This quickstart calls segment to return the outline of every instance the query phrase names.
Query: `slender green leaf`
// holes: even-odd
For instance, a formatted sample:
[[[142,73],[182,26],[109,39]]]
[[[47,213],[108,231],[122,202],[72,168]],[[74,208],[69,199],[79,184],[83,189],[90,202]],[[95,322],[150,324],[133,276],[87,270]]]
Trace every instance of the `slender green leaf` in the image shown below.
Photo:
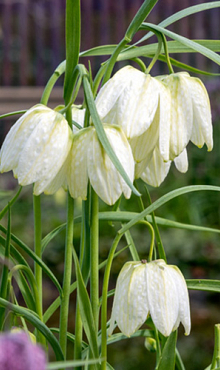
[[[149,23],[144,23],[141,28],[144,29],[152,28],[153,29],[160,32],[165,35],[177,41],[203,55],[218,64],[220,64],[220,56],[216,53],[209,49],[185,37],[179,35],[173,32],[169,31],[162,27]]]
[[[166,341],[165,345],[162,352],[161,358],[158,365],[157,370],[174,370],[175,364],[175,360],[176,352],[175,352],[177,336],[177,331],[176,331],[172,333],[171,334]]]
[[[129,26],[126,32],[126,36],[131,39],[132,39],[134,35],[138,30],[141,24],[149,14],[158,1],[159,0],[145,0],[134,17]]]
[[[10,207],[12,207],[12,206],[15,202],[20,194],[20,193],[22,189],[22,188],[21,186],[13,198],[8,203],[0,213],[0,220],[2,219],[5,214],[6,214]]]
[[[75,343],[75,335],[68,332],[67,333],[67,339],[73,343]],[[59,328],[50,328],[51,331],[55,333],[59,334],[60,331]],[[82,341],[82,348],[85,349],[89,346],[88,345],[85,341]]]
[[[220,7],[220,1],[217,1],[213,2],[208,2],[203,4],[199,4],[194,6],[191,6],[176,13],[175,13],[166,19],[159,23],[159,26],[164,27],[166,27],[170,25],[183,18],[193,14],[197,13],[201,11],[207,10],[215,8]],[[146,40],[154,34],[151,32],[149,32],[149,33],[140,39],[136,44],[136,45]]]
[[[193,186],[188,186],[177,189],[170,192],[166,194],[160,198],[142,212],[135,217],[119,230],[119,233],[123,233],[139,221],[143,219],[149,214],[156,210],[158,208],[172,199],[176,198],[178,196],[188,193],[196,191],[200,191],[204,190],[208,191],[220,191],[220,187],[215,186],[203,185],[197,185]]]
[[[42,249],[42,253],[43,253],[45,249],[51,240],[57,236],[60,232],[66,228],[66,223],[65,223],[61,225],[56,228],[46,235],[42,240],[42,245],[41,243]]]
[[[186,370],[181,357],[179,352],[177,348],[176,349],[176,366],[177,370]]]
[[[173,228],[190,230],[195,231],[202,231],[209,232],[220,233],[220,230],[212,228],[195,225],[181,223],[176,221],[170,220],[156,216],[155,218],[157,223],[158,224],[162,226]],[[139,213],[133,212],[119,211],[121,212],[101,212],[99,213],[99,217],[100,221],[125,222],[128,222],[132,220],[139,215]],[[146,218],[148,222],[152,222],[152,219],[151,215],[146,215]],[[78,218],[75,223],[80,222],[80,219]]]
[[[35,311],[35,302],[29,286],[22,272],[20,272],[20,279],[17,280],[18,285],[25,302],[26,303],[28,308]],[[13,265],[20,264],[29,267],[28,263],[26,261],[22,255],[17,251],[15,247],[11,244],[10,246],[10,250],[11,254],[9,258]],[[0,243],[5,249],[5,244],[6,240],[0,234]],[[0,254],[4,255],[3,254],[3,248],[0,249]]]
[[[132,333],[131,337],[128,337],[121,333],[117,333],[112,335],[109,337],[108,336],[107,344],[109,345],[115,343],[119,341],[124,340],[131,338],[138,337],[153,337],[154,335],[154,331],[146,329],[141,329],[143,330],[137,330],[133,335]]]
[[[220,293],[220,280],[215,280],[201,279],[186,279],[186,281],[188,289],[193,290],[197,290],[213,292]]]
[[[77,256],[75,251],[73,248],[73,254],[75,265],[77,280],[77,290],[79,302],[80,312],[81,317],[85,332],[88,339],[94,359],[99,357],[98,349],[97,338],[95,334],[95,325],[93,316],[92,309],[87,290],[84,283]]]
[[[16,115],[20,115],[26,113],[27,110],[19,110],[21,111],[16,111],[7,113],[2,115],[0,115],[0,119],[1,119],[11,116]]]
[[[46,370],[58,370],[65,367],[65,369],[72,367],[71,368],[79,366],[83,366],[95,364],[100,363],[100,360],[102,359],[97,358],[99,359],[95,359],[89,360],[91,359],[82,360],[64,361],[56,362],[47,364]]]
[[[45,263],[32,251],[29,247],[13,234],[11,234],[11,239],[24,251],[37,263],[41,266],[42,270],[46,273],[53,282],[61,294],[62,294],[62,289],[56,277],[55,276]],[[0,226],[0,230],[5,233],[6,233],[6,229],[1,225]]]
[[[64,99],[67,105],[70,99],[73,87],[73,82],[72,78],[73,76],[73,72],[78,62],[79,57],[80,43],[80,31],[81,27],[80,22],[80,0],[66,0],[66,67],[64,85]]]
[[[7,301],[2,298],[0,298],[0,306],[6,308],[10,310],[18,316],[19,316],[23,317],[42,333],[51,345],[54,351],[57,360],[63,360],[63,354],[61,349],[59,343],[56,338],[45,324],[41,322],[37,315],[32,313],[31,311],[23,307],[13,304],[8,301]]]
[[[89,110],[99,139],[104,149],[114,165],[132,191],[138,196],[140,195],[138,191],[136,190],[124,169],[116,155],[109,142],[104,129],[101,121],[97,112],[93,96],[89,82],[86,76],[84,76],[83,81],[86,98]]]

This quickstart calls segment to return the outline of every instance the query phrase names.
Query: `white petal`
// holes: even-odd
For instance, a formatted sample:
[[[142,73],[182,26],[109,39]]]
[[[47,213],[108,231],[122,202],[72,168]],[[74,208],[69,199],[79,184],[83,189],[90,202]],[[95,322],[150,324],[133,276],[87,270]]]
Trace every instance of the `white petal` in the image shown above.
[[[169,159],[172,160],[181,153],[188,143],[190,139],[192,134],[193,120],[193,112],[191,95],[186,82],[185,76],[180,73],[172,74],[164,78],[163,81],[164,83],[170,91],[171,97],[170,124],[170,138],[169,142],[170,144]]]
[[[67,189],[67,172],[69,164],[69,156],[68,154],[67,158],[56,175],[53,179],[47,178],[43,180],[35,182],[34,187],[34,194],[37,195],[41,194],[43,192],[46,194],[53,194],[59,190],[62,186],[66,191]]]
[[[82,127],[84,126],[85,110],[86,109],[80,109],[81,106],[75,105],[73,105],[72,108],[72,119],[75,121]],[[78,132],[78,129],[73,124],[73,132],[76,133]]]
[[[174,280],[173,280],[165,262],[162,260],[158,260],[146,264],[147,286],[148,295],[148,299],[150,314],[155,325],[158,330],[166,337],[170,335],[173,329],[178,317],[179,311],[179,298],[176,285]]]
[[[118,71],[113,77],[109,79],[107,83],[101,88],[95,100],[96,104],[97,110],[101,119],[105,118],[109,113],[116,103],[119,97],[123,91],[133,78],[135,80],[136,76],[141,72],[130,66],[126,66]],[[117,123],[115,122],[111,122],[109,116],[109,120],[105,121],[107,123]]]
[[[139,136],[134,137],[128,141],[131,146],[133,155],[136,162],[138,163],[142,161],[147,157],[148,157],[152,154],[158,140],[159,136],[159,130],[160,116],[159,112],[160,112],[159,108],[158,108],[153,121],[149,128],[142,134]]]
[[[158,147],[156,147],[150,160],[147,165],[146,169],[142,172],[141,179],[147,183],[152,186],[157,187],[163,182],[166,177],[168,173],[170,168],[171,162],[165,162],[160,154]]]
[[[138,262],[127,262],[121,271],[117,280],[115,296],[113,306],[112,315],[110,325],[110,330],[109,334],[111,334],[115,320],[117,322],[118,326],[122,333],[128,336],[132,335],[145,321],[149,312],[148,305],[146,283],[145,269],[145,265]]]
[[[87,196],[88,175],[87,154],[89,144],[92,139],[93,128],[89,127],[88,128],[82,129],[76,134],[75,134],[73,138],[73,142],[72,146],[70,150],[70,155],[69,166],[67,174],[67,181],[70,194],[74,198],[80,197],[85,200]]]
[[[0,166],[0,172],[6,172],[16,168],[18,164],[20,154],[24,146],[30,135],[35,128],[38,124],[42,117],[46,117],[51,114],[51,111],[52,110],[43,105],[39,104],[30,109],[23,115],[19,119],[11,128],[6,137],[4,141],[1,149],[0,160],[1,165]]]
[[[153,121],[157,109],[160,90],[162,84],[154,78],[132,67],[125,67],[115,74],[114,77],[107,82],[100,91],[96,99],[97,109],[102,121],[109,124],[116,124],[121,126],[127,138],[130,139],[140,135],[148,129]]]
[[[91,184],[98,195],[104,202],[110,205],[114,204],[123,192],[126,198],[130,198],[131,191],[130,189],[123,179],[102,147],[94,130],[92,139],[88,147],[88,172]],[[130,146],[122,130],[118,127],[105,125],[104,128],[109,141],[124,169],[132,182],[134,178],[134,162]]]
[[[177,157],[174,160],[175,165],[179,172],[183,173],[187,172],[188,168],[188,158],[186,149],[184,149],[182,153]]]
[[[189,335],[191,329],[190,308],[189,301],[189,297],[186,283],[184,278],[180,270],[175,266],[167,266],[173,277],[173,281],[175,281],[176,286],[178,294],[179,304],[179,313],[178,317],[174,330],[178,327],[181,321],[185,329],[185,335]]]
[[[58,172],[66,158],[70,148],[72,140],[72,132],[67,122],[63,116],[56,112],[52,111],[45,122],[45,117],[43,114],[37,125],[30,135],[21,151],[17,168],[14,171],[16,177],[17,175],[20,185],[26,185],[45,178],[49,178],[52,180]]]
[[[191,141],[200,148],[206,143],[208,150],[212,150],[213,146],[213,138],[211,114],[211,110],[210,106],[209,97],[205,87],[200,79],[191,77],[187,77],[189,78],[185,78],[188,84],[188,88],[190,92],[193,106],[193,126],[192,130]]]

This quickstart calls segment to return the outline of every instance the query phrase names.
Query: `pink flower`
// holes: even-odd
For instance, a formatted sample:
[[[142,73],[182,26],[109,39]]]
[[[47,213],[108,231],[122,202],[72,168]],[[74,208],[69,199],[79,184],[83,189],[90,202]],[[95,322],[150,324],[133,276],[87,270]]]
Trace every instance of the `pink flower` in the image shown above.
[[[0,335],[0,370],[46,370],[46,357],[44,352],[42,348],[37,345],[32,343],[28,335],[23,331],[17,331],[13,332],[10,332]]]

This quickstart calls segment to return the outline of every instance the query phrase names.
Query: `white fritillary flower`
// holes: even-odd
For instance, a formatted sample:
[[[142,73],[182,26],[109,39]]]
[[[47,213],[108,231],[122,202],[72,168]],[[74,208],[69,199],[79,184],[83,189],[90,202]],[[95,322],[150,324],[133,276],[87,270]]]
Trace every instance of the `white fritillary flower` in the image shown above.
[[[150,156],[158,140],[159,134],[159,128],[162,127],[164,132],[167,128],[167,119],[169,122],[170,94],[162,82],[130,66],[126,66],[118,71],[100,90],[96,99],[96,104],[97,110],[102,121],[109,124],[117,124],[122,128],[131,145],[134,158],[136,162],[142,161],[146,156]]]
[[[24,186],[35,182],[33,194],[38,195],[47,189],[53,181],[61,169],[68,155],[72,142],[72,131],[63,115],[43,105],[38,104],[27,111],[12,127],[6,137],[2,146],[0,156],[0,172],[6,172],[12,170],[20,185]]]
[[[109,331],[109,335],[113,332],[115,323],[116,322],[123,335],[130,336],[143,325],[149,314],[155,326],[163,335],[167,337],[178,328],[179,324],[182,323],[185,329],[185,334],[189,335],[191,328],[190,311],[188,291],[185,280],[179,269],[175,266],[167,265],[164,260],[156,260],[148,263],[144,262],[129,262],[125,264],[121,271],[117,280]]]
[[[117,170],[103,148],[98,138],[95,128],[91,125],[90,127],[82,129],[76,134],[74,135],[73,142],[67,161],[68,161],[68,172],[67,179],[69,191],[73,198],[80,197],[85,200],[87,196],[87,192],[88,178],[93,188],[100,198],[106,203],[110,205],[114,204],[121,195],[123,193],[127,199],[131,194],[131,190]],[[107,137],[111,146],[131,181],[133,183],[134,175],[134,162],[130,146],[123,132],[120,127],[113,125],[107,125],[103,125]]]
[[[163,76],[157,76],[158,80],[162,81],[171,94],[170,117],[165,131],[161,126],[159,137],[159,146],[161,154],[165,161],[172,160],[182,152],[190,140],[196,145],[201,148],[206,143],[208,150],[212,150],[213,144],[212,131],[211,112],[208,94],[203,84],[200,79],[192,77],[186,72],[181,72]]]

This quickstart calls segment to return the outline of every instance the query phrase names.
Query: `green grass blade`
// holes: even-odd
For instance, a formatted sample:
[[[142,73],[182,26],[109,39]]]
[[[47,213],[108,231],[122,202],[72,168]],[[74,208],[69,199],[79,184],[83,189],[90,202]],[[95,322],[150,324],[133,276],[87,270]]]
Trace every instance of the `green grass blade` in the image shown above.
[[[220,280],[198,279],[186,279],[186,281],[188,289],[192,290],[196,290],[212,292],[220,293]]]
[[[55,276],[44,262],[32,251],[29,247],[13,234],[11,234],[11,239],[24,251],[37,263],[41,266],[42,270],[46,273],[57,288],[60,294],[62,294],[62,289],[56,277]],[[6,230],[1,224],[0,226],[0,230],[6,234]]]
[[[18,316],[20,316],[27,320],[29,322],[43,334],[50,344],[54,351],[57,360],[63,360],[63,354],[58,341],[56,338],[45,324],[34,314],[29,310],[23,307],[13,304],[8,301],[3,299],[4,298],[0,298],[0,306],[6,308],[10,310]]]
[[[215,8],[220,7],[220,1],[217,1],[213,2],[208,2],[203,4],[199,4],[194,6],[191,6],[174,14],[161,22],[160,24],[159,22],[159,26],[164,27],[166,27],[174,23],[179,20],[183,19],[183,18],[193,14],[195,14],[201,11],[203,11]],[[154,34],[151,32],[149,32],[149,33],[140,39],[136,44],[136,45],[146,40]]]
[[[168,338],[166,341],[165,345],[162,352],[161,358],[158,365],[157,370],[174,370],[175,364],[175,358],[176,352],[175,352],[177,336],[177,331],[174,331]]]
[[[58,370],[65,367],[65,369],[71,368],[79,366],[83,366],[95,364],[100,363],[100,359],[98,358],[99,359],[86,360],[80,360],[66,361],[62,361],[58,362],[50,363],[47,365],[46,370]]]
[[[177,41],[201,54],[205,56],[216,63],[220,65],[220,56],[216,53],[204,46],[193,41],[188,39],[188,38],[181,36],[162,27],[149,23],[143,23],[142,27],[140,28],[144,29],[148,29],[149,27],[155,30],[160,32],[165,35]]]
[[[60,232],[66,228],[66,223],[65,223],[61,225],[56,228],[46,235],[42,240],[42,245],[41,243],[42,249],[42,253],[43,253],[45,249],[51,240],[57,236]]]
[[[78,258],[74,249],[73,250],[73,254],[75,265],[77,280],[77,296],[79,300],[80,313],[84,329],[94,358],[98,358],[99,356],[97,338],[95,334],[96,330],[95,329],[95,325],[92,310],[91,303],[89,299],[88,293],[85,286],[80,268]]]
[[[146,216],[154,211],[158,208],[172,199],[176,198],[178,196],[192,192],[197,191],[216,191],[220,192],[220,187],[215,186],[203,185],[197,185],[193,186],[188,186],[177,189],[172,191],[167,194],[166,194],[160,198],[142,212],[135,217],[119,230],[119,234],[123,233],[126,231],[135,224],[146,217]]]
[[[20,194],[20,193],[22,189],[22,188],[21,186],[15,195],[8,203],[0,213],[0,220],[2,219],[5,214],[6,214],[10,207],[12,207],[12,206],[15,202]]]

